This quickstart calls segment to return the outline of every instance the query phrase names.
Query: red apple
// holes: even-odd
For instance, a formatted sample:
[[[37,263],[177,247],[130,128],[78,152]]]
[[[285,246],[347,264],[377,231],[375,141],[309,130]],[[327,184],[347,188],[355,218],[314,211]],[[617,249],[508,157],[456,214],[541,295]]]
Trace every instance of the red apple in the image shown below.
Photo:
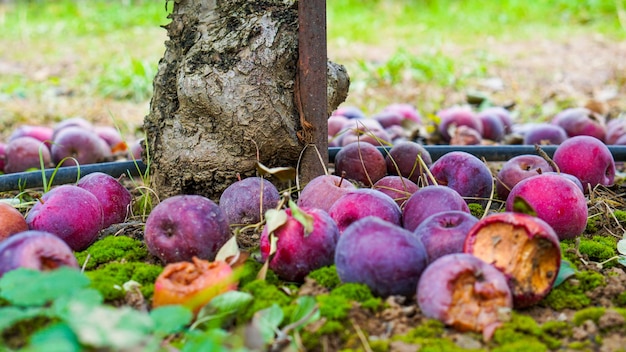
[[[430,171],[439,185],[445,185],[455,190],[469,203],[473,203],[486,204],[491,195],[493,187],[493,178],[490,169],[479,159],[475,156],[466,152],[455,151],[445,154],[430,167]]]
[[[431,215],[444,211],[456,210],[470,213],[469,207],[463,198],[452,188],[444,186],[428,186],[419,189],[408,199],[403,208],[403,227],[408,230],[413,231]]]
[[[606,134],[606,128],[604,118],[600,115],[586,108],[569,108],[560,112],[553,117],[552,122],[553,124],[561,126],[567,133],[569,137],[579,136],[583,135],[595,137],[601,141],[604,141]]]
[[[553,171],[553,169],[547,161],[538,155],[529,154],[516,156],[506,161],[496,175],[496,190],[500,199],[506,200],[507,197],[510,191],[517,183],[523,179],[541,174],[547,172]]]
[[[438,126],[438,130],[445,142],[449,142],[452,137],[450,131],[461,126],[466,126],[478,132],[479,135],[482,135],[482,124],[471,109],[467,107],[458,106],[455,106],[442,110],[437,113],[440,119],[440,122]]]
[[[20,232],[26,231],[29,229],[24,217],[19,211],[9,204],[0,201],[0,242],[4,240],[10,236]]]
[[[596,138],[588,136],[577,136],[568,139],[557,148],[552,158],[561,171],[575,176],[580,180],[586,193],[591,188],[601,185],[610,186],[613,184],[615,176],[615,162],[611,153],[607,146],[602,142]]]
[[[48,147],[42,142],[32,137],[19,137],[12,140],[6,145],[5,152],[5,157],[4,172],[8,174],[11,173],[23,172],[32,169],[41,169],[41,160],[46,168],[51,166],[51,156]]]
[[[371,187],[377,181],[386,175],[387,171],[387,165],[384,157],[380,151],[373,145],[369,143],[354,142],[343,147],[335,156],[335,174],[340,175],[345,171],[345,176],[349,179],[357,181]]]
[[[470,230],[478,220],[478,219],[469,213],[462,211],[455,210],[439,212],[434,214],[425,219],[413,232],[422,242],[428,254],[429,262],[433,262],[438,258],[448,254],[463,252],[463,248],[466,237]]]
[[[357,189],[352,183],[347,180],[335,175],[321,175],[312,179],[302,190],[299,195],[297,205],[301,207],[310,208],[317,208],[328,212],[337,199],[352,190]]]

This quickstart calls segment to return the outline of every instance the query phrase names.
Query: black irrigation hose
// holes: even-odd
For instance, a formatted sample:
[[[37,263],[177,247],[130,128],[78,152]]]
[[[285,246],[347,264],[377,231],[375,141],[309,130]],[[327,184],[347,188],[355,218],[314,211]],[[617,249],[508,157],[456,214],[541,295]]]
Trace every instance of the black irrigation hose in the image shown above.
[[[128,175],[129,171],[131,176],[138,176],[146,170],[146,166],[142,161],[138,160],[136,165],[134,161],[121,161],[92,164],[83,165],[79,167],[74,166],[66,167],[60,167],[52,180],[53,185],[67,184],[76,182],[79,168],[81,176],[95,172],[102,172],[117,178],[124,174]],[[0,176],[0,192],[19,190],[21,188],[26,189],[43,187],[42,171],[36,171],[8,174]],[[47,183],[49,181],[55,169],[45,169]]]
[[[525,154],[537,154],[534,146],[524,145],[480,146],[468,146],[428,145],[424,148],[429,152],[433,161],[438,159],[446,153],[454,151],[464,151],[486,160],[495,162],[508,160],[515,156]],[[117,161],[80,166],[80,174],[84,175],[95,172],[102,172],[117,177],[124,175],[138,176],[146,171],[146,165],[140,161],[135,162],[131,161]],[[0,192],[15,191],[13,190],[43,187],[41,170],[4,175],[0,175]],[[76,182],[77,178],[78,167],[63,167],[58,169],[53,181],[52,185],[66,184]],[[617,162],[626,161],[626,146],[612,145],[608,147]],[[329,151],[329,161],[333,163],[341,147],[331,147]],[[552,156],[557,146],[543,146],[542,149],[548,156]],[[47,180],[49,180],[54,171],[53,169],[45,170]],[[378,147],[382,154],[386,154],[384,147]]]

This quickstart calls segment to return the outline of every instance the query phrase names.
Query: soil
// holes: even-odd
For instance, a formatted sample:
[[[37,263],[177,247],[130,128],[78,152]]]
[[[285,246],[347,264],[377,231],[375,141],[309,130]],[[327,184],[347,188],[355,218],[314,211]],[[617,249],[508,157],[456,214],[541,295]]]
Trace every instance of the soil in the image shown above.
[[[576,308],[553,308],[557,304],[544,302],[530,308],[515,311],[501,333],[488,342],[480,334],[468,332],[463,333],[435,324],[423,316],[414,300],[401,297],[388,297],[380,309],[371,310],[354,303],[345,324],[345,332],[323,335],[315,349],[331,351],[347,348],[366,351],[379,350],[400,351],[470,349],[501,350],[618,351],[626,349],[626,273],[623,266],[615,263],[598,266],[599,259],[588,253],[581,253],[575,242],[568,247],[572,262],[581,274],[570,279],[558,289],[565,294],[578,288],[587,288],[580,297],[588,298]],[[485,49],[497,64],[489,65],[485,76],[468,81],[468,87],[487,94],[496,104],[507,105],[515,104],[522,120],[545,119],[564,106],[587,105],[612,117],[626,111],[626,42],[616,42],[597,35],[588,35],[557,42],[546,39],[488,44]],[[118,118],[131,125],[130,134],[140,127],[148,102],[129,103],[82,96],[63,91],[51,97],[1,97],[0,118],[2,122],[2,137],[6,137],[15,126],[24,123],[53,123],[58,116],[71,116],[78,113],[94,122],[106,123],[112,106]],[[422,84],[409,83],[398,87],[382,86],[358,88],[350,94],[347,104],[363,106],[370,114],[383,105],[380,95],[396,102],[431,101],[436,103],[425,103],[423,110],[432,112],[436,105],[442,106],[465,102],[467,90],[458,91],[451,88]],[[616,187],[598,190],[589,197],[590,214],[599,214],[595,229],[584,234],[584,239],[596,235],[620,239],[624,234],[625,219],[614,219],[616,210],[626,211],[622,179]],[[393,49],[385,48],[354,47],[349,50],[330,47],[329,57],[337,62],[348,61],[355,57],[375,61],[384,61]],[[35,72],[72,72],[72,63],[61,62],[33,71],[35,64],[11,62],[6,56],[0,55],[0,74],[19,72],[32,79]],[[114,229],[114,234],[142,238],[141,227],[134,223]],[[299,290],[299,294],[324,294],[329,290],[309,279]],[[474,52],[478,48],[449,45],[442,48],[444,54],[452,56]],[[584,285],[586,274],[591,272],[601,273],[603,280],[598,286]],[[242,246],[251,247],[258,233],[242,237]],[[535,325],[525,323],[523,317],[531,318]],[[591,308],[605,308],[599,314]],[[318,325],[306,327],[313,332]],[[559,325],[562,329],[550,329]]]

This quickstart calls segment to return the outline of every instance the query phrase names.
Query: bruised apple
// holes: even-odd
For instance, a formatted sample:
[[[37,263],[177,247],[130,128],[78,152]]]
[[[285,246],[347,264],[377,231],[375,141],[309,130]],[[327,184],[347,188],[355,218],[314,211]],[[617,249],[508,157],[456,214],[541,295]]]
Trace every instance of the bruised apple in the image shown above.
[[[505,212],[490,215],[482,219],[471,228],[464,243],[464,252],[474,255],[485,262],[490,263],[506,275],[513,297],[514,306],[518,308],[530,306],[541,300],[550,292],[559,270],[561,261],[561,251],[557,234],[546,222],[536,217],[520,213]]]
[[[185,261],[167,264],[163,271],[157,278],[155,282],[154,292],[152,303],[152,308],[168,305],[180,304],[190,309],[195,314],[213,298],[218,295],[229,291],[237,289],[237,281],[230,265],[223,261],[218,261],[210,262],[193,256],[191,262]]]
[[[43,231],[25,231],[16,234],[8,238],[0,243],[0,278],[7,272],[21,267],[33,269],[41,271],[53,270],[61,266],[66,266],[78,268],[78,263],[70,247],[61,239],[56,235]]]
[[[506,314],[513,306],[513,300],[505,275],[493,266],[469,253],[455,253],[442,256],[430,264],[422,274],[417,287],[417,303],[425,316],[436,319],[460,331],[472,331],[481,333],[489,340],[495,329],[501,325]]]

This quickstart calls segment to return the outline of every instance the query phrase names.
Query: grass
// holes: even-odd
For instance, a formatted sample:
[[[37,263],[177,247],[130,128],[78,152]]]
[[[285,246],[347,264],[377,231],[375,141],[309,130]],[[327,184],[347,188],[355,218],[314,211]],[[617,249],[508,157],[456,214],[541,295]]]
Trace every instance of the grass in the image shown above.
[[[329,59],[346,65],[352,79],[351,93],[347,103],[371,112],[388,103],[401,101],[412,102],[430,112],[460,97],[459,93],[470,88],[475,79],[489,77],[489,68],[507,64],[489,52],[490,46],[512,41],[531,40],[538,36],[560,40],[585,33],[596,33],[616,41],[626,38],[624,7],[625,0],[540,0],[531,2],[519,0],[486,1],[474,0],[331,0],[327,2],[329,50]],[[68,114],[87,110],[81,105],[68,108],[54,104],[53,108],[67,111],[51,112],[49,98],[63,96],[68,100],[87,99],[128,103],[143,104],[133,120],[140,122],[147,110],[147,103],[152,93],[152,80],[163,52],[167,32],[159,27],[168,23],[167,14],[172,10],[173,1],[166,6],[165,0],[59,0],[55,1],[31,0],[15,0],[0,4],[0,45],[7,49],[0,52],[0,63],[7,67],[0,82],[0,101],[41,101],[46,114],[54,114],[48,119],[59,120]],[[17,102],[17,107],[0,109],[0,118],[7,121],[28,119],[29,111]]]

